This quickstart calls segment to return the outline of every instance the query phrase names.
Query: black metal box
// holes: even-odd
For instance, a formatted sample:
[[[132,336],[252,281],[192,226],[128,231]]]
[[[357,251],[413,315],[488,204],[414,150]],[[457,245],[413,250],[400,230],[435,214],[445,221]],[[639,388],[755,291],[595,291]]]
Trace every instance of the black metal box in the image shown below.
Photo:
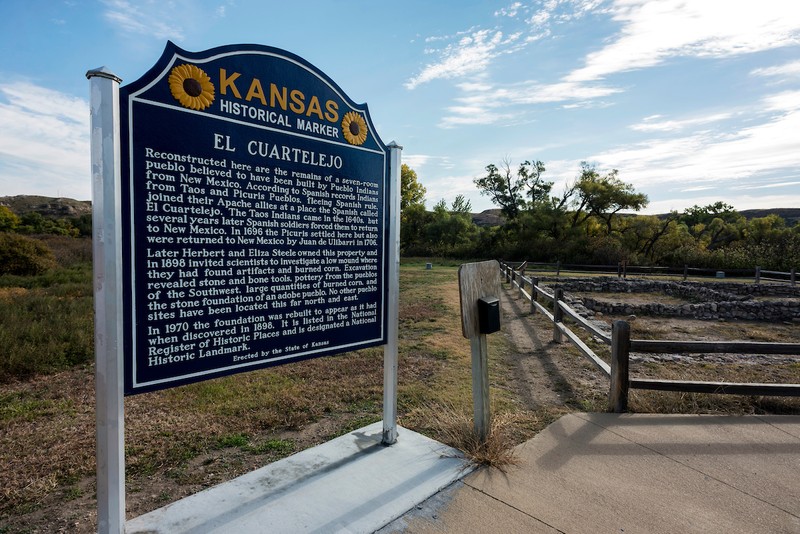
[[[479,332],[482,334],[488,334],[496,332],[500,330],[500,314],[499,299],[495,297],[483,297],[478,300],[478,310]]]

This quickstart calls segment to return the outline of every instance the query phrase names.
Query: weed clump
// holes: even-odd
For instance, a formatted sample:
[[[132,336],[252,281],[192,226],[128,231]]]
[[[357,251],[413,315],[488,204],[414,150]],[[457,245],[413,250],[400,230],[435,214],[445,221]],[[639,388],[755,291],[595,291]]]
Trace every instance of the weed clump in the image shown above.
[[[463,452],[466,457],[477,464],[489,466],[505,471],[508,466],[517,465],[518,459],[514,448],[517,442],[514,436],[514,427],[518,421],[518,417],[510,412],[499,413],[492,416],[489,430],[486,440],[482,441],[475,429],[472,415],[459,410],[452,406],[437,406],[426,408],[427,416],[424,426],[431,428],[438,438],[442,442]]]

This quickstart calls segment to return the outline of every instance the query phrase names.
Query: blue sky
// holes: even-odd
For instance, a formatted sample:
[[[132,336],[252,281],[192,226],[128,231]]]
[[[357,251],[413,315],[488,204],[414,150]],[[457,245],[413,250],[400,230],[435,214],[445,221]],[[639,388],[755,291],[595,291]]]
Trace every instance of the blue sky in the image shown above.
[[[301,56],[329,75],[357,102],[367,102],[380,136],[403,145],[403,161],[415,169],[427,192],[427,206],[465,194],[476,212],[493,207],[475,188],[472,179],[483,175],[487,164],[542,159],[557,194],[578,176],[581,161],[593,162],[601,172],[618,168],[619,177],[650,197],[646,213],[656,213],[724,200],[738,209],[800,206],[800,3],[795,0],[644,0],[430,1],[378,2],[374,1],[140,0],[0,0],[0,196],[26,194],[90,199],[88,96],[87,70],[104,66],[131,83],[156,62],[168,39],[193,52],[227,44],[256,43],[281,48]]]

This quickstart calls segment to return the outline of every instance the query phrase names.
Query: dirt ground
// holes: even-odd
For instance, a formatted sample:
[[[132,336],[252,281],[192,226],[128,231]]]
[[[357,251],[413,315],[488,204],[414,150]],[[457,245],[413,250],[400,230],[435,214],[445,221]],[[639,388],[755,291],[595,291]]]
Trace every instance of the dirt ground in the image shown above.
[[[607,396],[608,382],[599,370],[578,355],[569,343],[553,343],[553,325],[540,313],[530,314],[530,302],[519,296],[518,292],[506,288],[503,300],[503,334],[509,339],[515,351],[509,356],[515,372],[514,387],[526,406],[533,411],[550,410],[555,413],[579,410],[589,410],[595,405],[602,404]]]

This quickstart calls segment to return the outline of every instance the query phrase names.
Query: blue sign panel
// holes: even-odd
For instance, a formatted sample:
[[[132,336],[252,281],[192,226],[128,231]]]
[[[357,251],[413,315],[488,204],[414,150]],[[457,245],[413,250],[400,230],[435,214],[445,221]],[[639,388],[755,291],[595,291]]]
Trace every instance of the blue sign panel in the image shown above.
[[[389,160],[386,147],[376,134],[365,105],[355,105],[330,78],[302,59],[279,49],[255,45],[235,45],[190,54],[169,42],[159,62],[142,78],[120,89],[122,160],[122,190],[125,327],[125,394],[144,392],[253,369],[386,343],[388,188]]]

